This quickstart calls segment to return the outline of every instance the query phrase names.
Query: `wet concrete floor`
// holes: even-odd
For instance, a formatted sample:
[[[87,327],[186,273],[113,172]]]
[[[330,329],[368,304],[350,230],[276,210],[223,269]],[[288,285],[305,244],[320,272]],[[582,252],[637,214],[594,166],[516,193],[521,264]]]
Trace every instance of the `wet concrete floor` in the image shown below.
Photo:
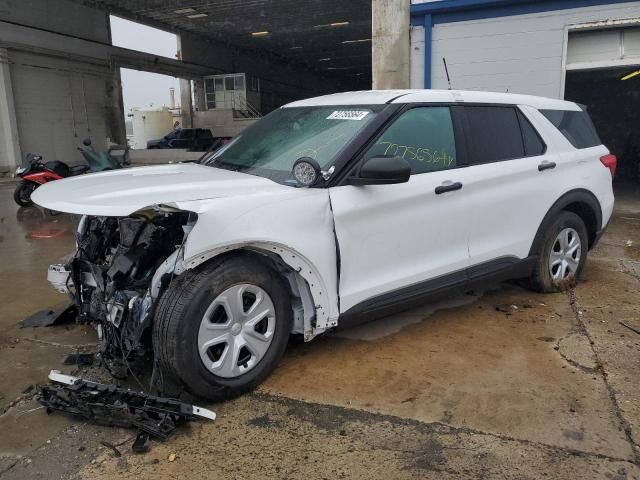
[[[64,353],[93,349],[97,338],[89,327],[65,326],[42,329],[18,329],[18,322],[33,311],[62,304],[65,299],[46,283],[46,266],[63,260],[72,250],[75,219],[66,215],[46,217],[38,209],[18,209],[11,200],[12,183],[0,183],[0,277],[4,288],[0,289],[0,431],[0,475],[4,478],[248,478],[596,478],[617,479],[640,478],[640,383],[640,336],[621,323],[640,331],[640,202],[628,195],[619,200],[613,222],[598,248],[590,254],[582,283],[576,288],[574,300],[566,294],[538,295],[511,283],[429,305],[344,332],[332,334],[303,345],[291,345],[279,368],[256,392],[230,402],[210,406],[220,415],[215,423],[193,423],[163,443],[153,442],[151,452],[137,456],[129,450],[134,432],[92,426],[54,414],[47,416],[33,400],[29,385],[45,382],[50,368],[64,369],[61,362]],[[119,458],[101,440],[118,446]]]

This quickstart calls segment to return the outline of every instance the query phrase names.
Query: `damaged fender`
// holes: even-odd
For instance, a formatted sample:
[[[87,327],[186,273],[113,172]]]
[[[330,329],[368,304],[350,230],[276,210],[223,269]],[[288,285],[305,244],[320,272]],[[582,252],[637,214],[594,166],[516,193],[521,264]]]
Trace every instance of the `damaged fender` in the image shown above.
[[[304,309],[304,334],[307,341],[328,329],[337,326],[338,317],[337,272],[337,256],[332,213],[327,189],[293,189],[285,194],[274,195],[257,207],[255,199],[244,197],[186,202],[175,202],[175,207],[197,213],[198,219],[184,246],[184,267],[191,269],[221,254],[240,249],[251,250],[270,256],[275,255],[306,282],[312,299],[314,312],[312,316]],[[306,300],[302,294],[302,304]]]

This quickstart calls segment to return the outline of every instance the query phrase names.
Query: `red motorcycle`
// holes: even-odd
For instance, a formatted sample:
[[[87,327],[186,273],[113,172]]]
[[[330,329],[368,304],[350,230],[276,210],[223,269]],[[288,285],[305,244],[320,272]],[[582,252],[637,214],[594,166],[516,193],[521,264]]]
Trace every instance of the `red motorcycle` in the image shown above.
[[[89,165],[78,165],[69,167],[66,163],[59,161],[54,161],[44,162],[41,156],[29,153],[26,157],[23,165],[16,170],[16,175],[23,179],[16,187],[14,194],[14,199],[17,204],[23,207],[33,206],[31,195],[36,188],[45,183],[77,175],[83,174],[90,170]]]
[[[112,150],[121,148],[115,145],[105,152],[97,152],[93,147],[89,138],[83,140],[83,146],[78,148],[87,163],[86,165],[80,165],[68,166],[65,162],[55,161],[43,162],[41,155],[27,154],[22,166],[16,170],[16,175],[23,179],[14,191],[14,199],[19,206],[32,206],[31,195],[36,188],[45,183],[90,172],[99,172],[122,168],[130,164],[129,160],[130,148],[128,144],[124,149],[124,154],[120,157],[112,156]]]

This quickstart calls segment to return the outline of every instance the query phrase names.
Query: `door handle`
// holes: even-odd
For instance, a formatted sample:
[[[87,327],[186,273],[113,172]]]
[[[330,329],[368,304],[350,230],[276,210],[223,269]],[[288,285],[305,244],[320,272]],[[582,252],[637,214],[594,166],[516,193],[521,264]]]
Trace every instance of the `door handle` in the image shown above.
[[[556,163],[554,162],[544,161],[538,165],[538,170],[541,172],[545,170],[552,169],[553,169],[556,167]]]
[[[440,195],[438,194],[443,194],[443,193],[462,189],[463,185],[461,182],[453,182],[455,183],[450,183],[441,185],[436,187],[435,190],[435,194]]]

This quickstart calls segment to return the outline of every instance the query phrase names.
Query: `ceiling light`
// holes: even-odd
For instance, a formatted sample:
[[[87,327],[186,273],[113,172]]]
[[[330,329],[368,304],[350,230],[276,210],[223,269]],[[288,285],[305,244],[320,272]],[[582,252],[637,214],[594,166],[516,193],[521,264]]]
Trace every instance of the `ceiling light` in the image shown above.
[[[636,71],[631,73],[621,78],[621,80],[625,81],[640,75],[640,70],[638,70]]]
[[[346,26],[350,24],[350,22],[346,21],[342,21],[344,22],[336,22],[328,24],[326,24],[314,25],[313,28],[319,29],[324,28],[339,27]]]
[[[260,31],[258,32],[254,32],[250,34],[254,37],[260,37],[269,35],[270,32],[268,31]]]
[[[340,43],[345,44],[349,44],[360,43],[369,42],[371,41],[371,37],[367,39],[349,40],[343,41]]]
[[[289,48],[292,50],[302,49],[304,47],[300,46],[293,46]]]
[[[320,62],[330,61],[332,59],[330,58],[322,58],[317,60]]]
[[[179,14],[185,14],[195,12],[195,9],[191,8],[181,8],[183,9],[174,10],[174,13]]]
[[[197,14],[187,15],[187,18],[193,19],[206,17],[209,15],[206,13],[195,13]]]

